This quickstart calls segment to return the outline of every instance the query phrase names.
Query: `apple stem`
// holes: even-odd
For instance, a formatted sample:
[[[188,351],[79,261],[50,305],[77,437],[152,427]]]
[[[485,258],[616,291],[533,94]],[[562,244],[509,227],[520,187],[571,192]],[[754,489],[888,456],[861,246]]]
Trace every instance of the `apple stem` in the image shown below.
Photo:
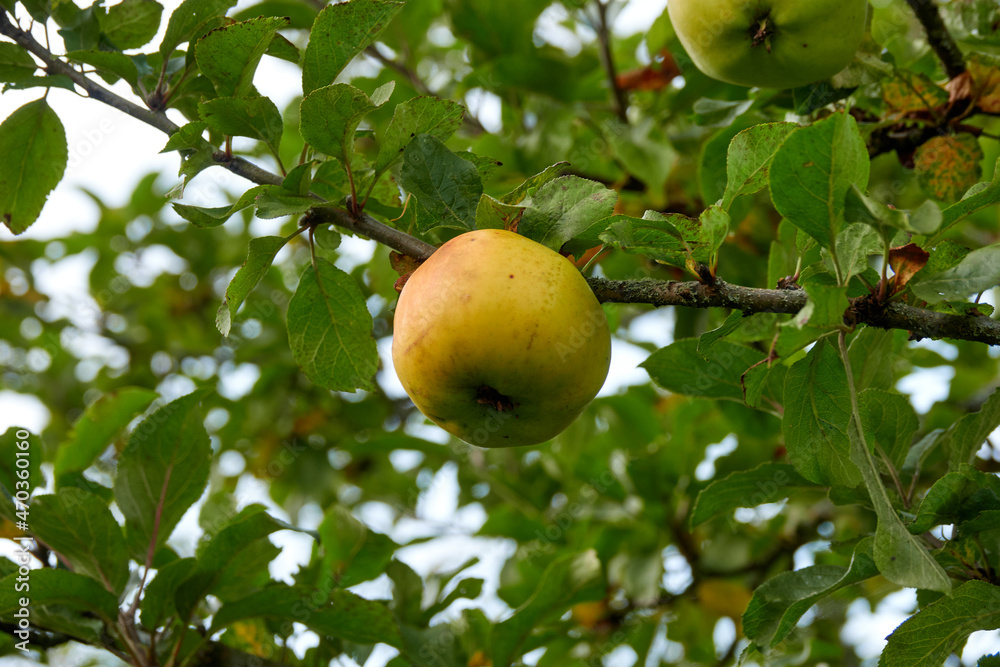
[[[771,52],[770,38],[774,31],[772,27],[769,23],[769,16],[765,15],[757,20],[753,26],[751,26],[752,44],[757,46],[763,43],[768,53]]]

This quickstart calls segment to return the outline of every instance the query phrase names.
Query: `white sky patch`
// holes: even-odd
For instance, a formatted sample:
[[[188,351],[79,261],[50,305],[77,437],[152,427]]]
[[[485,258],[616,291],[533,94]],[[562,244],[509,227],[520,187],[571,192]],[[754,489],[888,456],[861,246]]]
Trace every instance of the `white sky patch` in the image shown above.
[[[0,395],[0,433],[6,432],[11,427],[25,428],[35,434],[41,433],[47,426],[51,419],[51,411],[34,395],[22,394],[9,390],[1,390]]]
[[[631,340],[638,342],[647,342],[662,347],[670,344],[674,339],[674,333],[676,321],[676,314],[674,308],[658,308],[650,311],[636,317],[630,322],[628,329],[628,335]]]
[[[955,367],[944,366],[940,367],[916,369],[914,372],[898,381],[895,387],[902,393],[909,395],[912,405],[917,412],[922,414],[927,412],[936,402],[946,400],[950,391],[950,382],[954,379],[956,372]]]
[[[648,373],[637,365],[648,359],[649,353],[645,350],[614,336],[612,336],[612,353],[609,374],[598,396],[608,396],[617,394],[622,389],[629,386],[644,384],[650,381]]]
[[[879,655],[886,645],[885,637],[892,633],[894,629],[913,613],[916,608],[916,593],[913,588],[891,593],[879,602],[874,612],[865,598],[859,598],[851,603],[847,612],[847,620],[840,633],[843,640],[854,646],[857,653],[862,659],[873,658]]]
[[[465,103],[470,114],[475,117],[488,132],[497,133],[503,130],[501,103],[500,98],[495,94],[481,88],[473,88],[465,95]]]

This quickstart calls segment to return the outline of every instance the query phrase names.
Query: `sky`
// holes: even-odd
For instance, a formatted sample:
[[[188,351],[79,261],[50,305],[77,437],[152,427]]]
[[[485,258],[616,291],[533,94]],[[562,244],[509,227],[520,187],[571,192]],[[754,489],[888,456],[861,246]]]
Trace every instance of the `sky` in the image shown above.
[[[80,190],[91,190],[112,206],[126,201],[139,178],[152,171],[161,172],[159,183],[165,190],[177,183],[177,153],[159,154],[167,138],[162,133],[111,108],[61,89],[53,89],[47,98],[65,125],[70,159],[64,179],[53,192],[38,221],[20,238],[59,239],[77,231],[92,231],[98,216],[96,205]],[[425,534],[445,535],[423,546],[406,549],[399,555],[421,574],[450,569],[474,554],[482,560],[465,576],[481,576],[492,582],[480,604],[495,618],[507,610],[494,594],[498,571],[513,549],[506,541],[469,538],[487,518],[478,504],[457,508],[457,467],[450,463],[440,470],[417,504],[417,519],[393,523],[391,513],[374,502],[363,506],[357,513],[369,526],[403,541]],[[886,635],[912,611],[916,602],[912,590],[889,595],[874,611],[862,600],[857,601],[842,636],[869,657],[879,654]],[[83,287],[90,267],[86,258],[70,257],[39,267],[39,287],[71,312],[90,297]],[[39,432],[50,417],[36,398],[0,388],[0,433],[15,423]],[[265,57],[254,83],[281,108],[300,93],[297,67]],[[220,169],[211,169],[186,189],[184,203],[206,206],[227,204],[244,183]],[[637,367],[647,352],[618,338],[613,345],[612,371],[601,395],[612,394],[629,385],[649,382],[646,373]],[[898,388],[912,397],[919,413],[947,394],[951,369],[927,369],[906,379]],[[667,0],[631,0],[617,16],[612,31],[621,38],[646,29],[665,7]],[[673,310],[659,309],[638,317],[628,329],[631,340],[667,345],[672,341]],[[271,566],[273,576],[287,578],[308,557],[312,538],[285,530],[272,537],[285,550]],[[579,37],[558,25],[564,8],[557,3],[544,13],[535,28],[541,36],[571,53],[580,47]],[[270,500],[264,482],[242,474],[236,492],[242,503],[264,502],[277,517],[285,514]],[[682,557],[669,549],[663,554],[667,568],[663,585],[683,590],[689,577]],[[383,368],[377,379],[390,396],[404,396],[392,370],[389,338],[378,341]],[[466,102],[487,129],[499,124],[499,108],[490,95],[477,95]],[[186,515],[171,543],[182,552],[192,550],[198,535],[196,507]],[[40,97],[40,88],[0,94],[0,121],[24,103]],[[259,374],[248,368],[227,370],[228,389],[235,398],[249,390]],[[343,247],[351,250],[341,265],[368,261],[374,243],[347,238]],[[971,657],[1000,648],[996,634],[976,633],[965,653]],[[384,577],[353,590],[374,598],[388,595],[389,585]],[[711,475],[713,460],[732,450],[734,439],[710,446],[704,472]],[[178,259],[165,256],[154,262],[155,271],[184,272]],[[88,652],[76,648],[52,663],[76,667]],[[368,661],[365,667],[381,667],[396,653],[382,646]],[[306,527],[315,527],[322,518],[322,509],[311,506],[300,516]],[[219,463],[237,477],[242,470],[242,458],[234,452]],[[721,644],[736,636],[731,621],[722,621],[715,632]],[[609,657],[610,667],[628,667],[635,658],[620,650]],[[428,425],[421,433],[430,440],[444,441],[443,431]],[[796,555],[796,568],[811,564],[815,554],[806,550]],[[281,220],[257,222],[259,234],[272,233]],[[167,0],[159,39],[178,0]],[[924,343],[950,357],[955,349],[946,343]],[[14,658],[0,658],[0,667],[33,664]],[[178,395],[194,388],[181,383],[163,390]],[[0,225],[0,243],[15,241],[15,237]],[[127,98],[132,94],[122,82],[111,88]],[[311,643],[307,633],[296,648],[302,650]],[[401,459],[393,465],[417,465]],[[660,647],[670,652],[669,639]],[[174,122],[184,122],[174,111]],[[237,8],[253,4],[244,0]]]

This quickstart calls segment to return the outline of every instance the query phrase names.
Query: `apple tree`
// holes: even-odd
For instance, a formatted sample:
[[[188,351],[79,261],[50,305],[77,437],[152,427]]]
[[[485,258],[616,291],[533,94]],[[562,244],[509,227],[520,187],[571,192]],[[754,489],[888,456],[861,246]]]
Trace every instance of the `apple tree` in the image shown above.
[[[1000,455],[990,436],[1000,425],[995,289],[1000,281],[1000,10],[994,0],[831,2],[820,31],[781,22],[792,1],[773,0],[744,27],[736,0],[687,4],[686,19],[617,0],[265,0],[101,1],[0,0],[0,76],[5,94],[24,100],[0,124],[0,351],[2,399],[33,397],[48,416],[35,428],[8,413],[0,443],[0,630],[4,660],[153,667],[316,665],[854,665],[874,656],[884,666],[996,665],[1000,616]],[[483,449],[446,435],[412,405],[389,364],[397,288],[446,241],[476,228],[510,230],[563,255],[585,276],[614,334],[610,384],[566,429],[542,445]],[[63,234],[46,199],[63,179],[70,153],[64,123],[70,103],[104,107],[127,127],[157,129],[179,172],[135,174],[134,155],[122,154],[107,179],[135,184],[125,201],[92,192],[90,229]],[[752,41],[761,74],[801,36],[803,71],[823,74],[794,88],[750,87],[709,78],[699,47],[717,38],[736,55]],[[505,355],[504,342],[484,326],[469,337]],[[842,66],[833,36],[861,35]],[[786,85],[780,66],[759,86]]]

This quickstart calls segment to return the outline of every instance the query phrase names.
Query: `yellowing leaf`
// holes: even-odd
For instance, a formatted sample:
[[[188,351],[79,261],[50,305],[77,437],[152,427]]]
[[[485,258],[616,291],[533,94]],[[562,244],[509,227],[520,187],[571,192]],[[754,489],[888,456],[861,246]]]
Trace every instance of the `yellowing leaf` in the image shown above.
[[[948,92],[936,85],[924,75],[903,70],[896,73],[896,77],[886,82],[883,88],[883,99],[891,112],[900,115],[912,112],[930,109],[946,104],[948,100]]]
[[[953,136],[938,136],[931,139],[918,148],[914,156],[915,170],[925,191],[936,198],[947,201],[956,201],[979,180],[979,164],[983,157],[983,153],[977,139],[969,133]]]
[[[973,81],[973,97],[977,104],[985,113],[1000,113],[1000,69],[979,57],[971,56],[967,65]]]
[[[720,579],[709,579],[697,584],[696,593],[699,603],[703,608],[723,616],[734,618],[741,617],[750,601],[753,593],[744,585],[737,582]]]

